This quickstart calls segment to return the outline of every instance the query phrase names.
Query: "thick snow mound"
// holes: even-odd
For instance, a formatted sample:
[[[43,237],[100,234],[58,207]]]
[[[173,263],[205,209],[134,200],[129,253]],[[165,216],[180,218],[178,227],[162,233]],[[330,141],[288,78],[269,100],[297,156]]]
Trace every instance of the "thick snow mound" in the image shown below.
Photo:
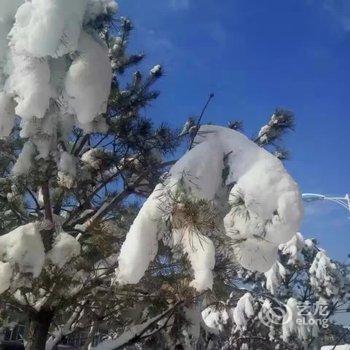
[[[226,215],[224,222],[227,234],[233,239],[237,258],[244,268],[265,272],[272,266],[271,253],[275,258],[278,245],[287,241],[298,231],[303,213],[300,194],[297,185],[284,168],[280,160],[239,133],[229,129],[215,127],[215,133],[212,126],[207,126],[200,129],[204,138],[219,138],[222,143],[224,153],[227,157],[226,163],[229,168],[225,184],[234,184],[230,194],[231,211]]]
[[[85,12],[87,0],[33,0],[30,2],[25,2],[18,10],[16,14],[16,21],[10,33],[11,40],[11,44],[17,52],[36,57],[46,57],[44,56],[58,57],[76,50],[82,26],[82,23]]]
[[[173,230],[174,243],[182,245],[184,252],[186,252],[194,273],[194,279],[190,285],[200,292],[208,289],[212,289],[213,283],[213,278],[212,271],[215,265],[215,248],[213,243],[209,238],[194,230],[186,229],[181,230]]]
[[[98,17],[113,14],[117,9],[116,3],[111,0],[0,0],[0,137],[7,137],[13,128],[15,115],[21,118],[21,137],[30,139],[38,154],[37,159],[41,158],[46,159],[58,144],[56,135],[67,140],[75,124],[86,132],[106,132],[108,128],[104,118],[96,118],[106,111],[112,78],[112,72],[108,49],[100,35],[100,30],[95,30],[100,21]],[[67,187],[72,187],[74,182],[66,172],[61,172],[62,183]],[[49,133],[45,129],[49,123],[52,127]]]
[[[127,237],[122,247],[118,260],[119,264],[119,268],[117,272],[117,280],[121,283],[136,283],[141,279],[150,263],[155,257],[158,247],[158,239],[159,219],[162,215],[162,185],[158,185],[154,191],[143,205],[128,232]]]
[[[255,314],[253,303],[254,301],[252,296],[250,293],[246,293],[239,299],[235,308],[233,309],[232,314],[232,319],[237,328],[242,330],[246,329],[247,324],[250,318],[252,318]]]
[[[117,279],[122,283],[134,283],[138,282],[157,253],[157,243],[160,223],[165,215],[172,215],[171,196],[181,188],[186,188],[196,198],[212,201],[220,208],[226,207],[225,198],[222,194],[229,185],[233,185],[229,198],[230,211],[223,220],[227,236],[232,237],[232,249],[237,261],[245,268],[265,272],[269,270],[276,260],[278,245],[289,241],[298,230],[302,216],[301,198],[296,184],[288,174],[279,160],[241,134],[230,129],[216,126],[202,126],[195,141],[196,146],[182,157],[170,170],[169,175],[163,186],[158,186],[141,209],[132,226],[121,249],[117,274]],[[213,245],[207,236],[200,249],[196,249],[198,245],[189,244],[185,229],[182,233],[182,245],[190,260],[195,277],[194,285],[199,289],[210,288],[211,272],[213,268]],[[173,236],[179,233],[174,231]]]
[[[110,92],[112,77],[112,72],[108,54],[108,49],[97,41],[87,33],[82,32],[79,42],[78,49],[78,55],[71,65],[67,74],[65,82],[65,89],[67,96],[68,104],[68,108],[71,113],[75,114],[81,124],[86,124],[91,122],[97,116],[106,111],[108,97]]]
[[[37,223],[31,223],[26,225],[20,226],[14,230],[4,235],[0,236],[0,260],[3,262],[9,262],[11,266],[18,268],[20,273],[31,273],[33,277],[37,277],[40,275],[45,259],[44,246],[39,232]]]
[[[80,254],[81,247],[78,241],[72,236],[62,231],[56,238],[52,248],[47,255],[47,259],[60,268],[61,268],[68,262],[72,259]]]
[[[13,51],[11,51],[9,66],[9,73],[10,75],[5,84],[5,91],[14,98],[17,103],[15,110],[16,114],[22,118],[27,119],[32,117],[43,118],[49,106],[49,100],[53,95],[53,91],[50,84],[50,69],[46,59],[39,59],[17,54]]]

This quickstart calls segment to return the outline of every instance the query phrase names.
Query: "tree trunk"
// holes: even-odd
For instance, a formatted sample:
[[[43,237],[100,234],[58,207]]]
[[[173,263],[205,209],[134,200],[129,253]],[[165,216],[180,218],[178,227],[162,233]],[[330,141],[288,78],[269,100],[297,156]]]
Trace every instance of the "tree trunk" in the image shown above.
[[[30,315],[29,323],[29,327],[28,331],[27,338],[26,350],[45,350],[45,347],[48,335],[49,328],[51,324],[54,314],[53,310],[44,309]]]

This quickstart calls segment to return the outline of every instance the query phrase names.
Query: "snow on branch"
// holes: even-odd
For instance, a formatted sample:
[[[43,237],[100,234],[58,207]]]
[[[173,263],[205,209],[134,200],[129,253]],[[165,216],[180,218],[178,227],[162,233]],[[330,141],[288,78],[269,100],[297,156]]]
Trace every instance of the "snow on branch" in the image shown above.
[[[35,222],[26,225],[20,226],[14,230],[4,235],[0,236],[0,294],[9,289],[11,285],[18,287],[31,283],[33,278],[37,278],[40,274],[45,264],[51,263],[59,268],[61,268],[73,258],[80,254],[80,245],[75,238],[64,232],[59,233],[55,239],[51,250],[45,254],[45,250],[41,233],[45,228],[45,223]]]
[[[120,349],[141,339],[143,335],[153,328],[162,328],[162,324],[161,320],[171,315],[174,311],[182,302],[178,302],[173,306],[169,308],[162,313],[154,317],[149,319],[143,323],[132,326],[127,330],[121,334],[115,339],[110,340],[106,340],[101,343],[96,347],[93,347],[92,350],[115,350]]]
[[[278,246],[288,241],[298,230],[302,215],[302,208],[300,194],[297,186],[278,159],[236,131],[218,126],[202,126],[194,142],[195,147],[185,154],[171,169],[163,184],[159,184],[143,206],[130,229],[120,253],[116,279],[120,283],[136,283],[141,279],[158,250],[158,241],[161,237],[161,228],[165,221],[170,218],[174,245],[180,245],[188,256],[195,276],[193,284],[199,291],[212,288],[212,271],[215,261],[215,250],[210,235],[220,234],[214,230],[207,230],[197,222],[191,221],[191,215],[183,216],[182,202],[202,200],[212,204],[225,227],[225,234],[231,238],[233,257],[245,268],[264,272],[268,271],[276,260]],[[222,209],[230,206],[228,214]],[[179,211],[182,216],[179,221]]]
[[[38,277],[40,274],[45,260],[44,245],[43,245],[39,231],[38,223],[33,223],[21,226],[5,235],[0,236],[0,291],[1,293],[5,291],[10,287],[12,279],[17,271],[22,274],[30,274],[34,277]]]
[[[112,16],[118,7],[113,0],[34,0],[30,1],[18,0],[3,0],[1,4],[0,25],[0,137],[8,137],[13,129],[16,115],[20,117],[21,137],[29,139],[35,151],[36,159],[46,159],[57,151],[57,141],[68,143],[74,124],[88,132],[100,132],[106,129],[106,125],[99,116],[106,111],[112,80],[112,69],[107,46],[90,23],[100,17]],[[20,166],[15,169],[14,176],[24,175],[19,169],[29,173],[29,167]]]

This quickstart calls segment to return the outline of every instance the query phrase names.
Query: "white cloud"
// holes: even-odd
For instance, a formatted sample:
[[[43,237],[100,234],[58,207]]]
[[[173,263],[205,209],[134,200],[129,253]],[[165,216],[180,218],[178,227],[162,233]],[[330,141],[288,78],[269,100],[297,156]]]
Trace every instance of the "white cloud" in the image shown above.
[[[174,10],[178,11],[179,10],[188,10],[190,6],[190,0],[170,0],[170,7]]]

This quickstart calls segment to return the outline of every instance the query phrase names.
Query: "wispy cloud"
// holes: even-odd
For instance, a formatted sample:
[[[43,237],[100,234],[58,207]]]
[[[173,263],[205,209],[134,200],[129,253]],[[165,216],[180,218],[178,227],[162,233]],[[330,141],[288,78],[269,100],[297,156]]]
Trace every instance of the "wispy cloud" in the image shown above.
[[[336,21],[341,25],[342,29],[346,31],[350,31],[350,1],[348,0],[323,0],[323,7],[334,19]]]
[[[170,6],[173,10],[177,11],[182,10],[188,10],[190,6],[190,0],[170,0]]]

